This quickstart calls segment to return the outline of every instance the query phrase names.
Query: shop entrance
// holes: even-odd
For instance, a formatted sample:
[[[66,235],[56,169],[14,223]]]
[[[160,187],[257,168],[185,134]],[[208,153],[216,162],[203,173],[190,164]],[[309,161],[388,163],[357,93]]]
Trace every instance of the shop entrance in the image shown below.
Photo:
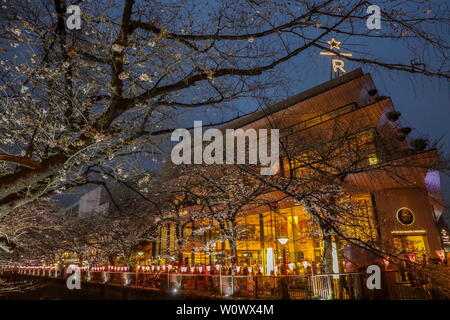
[[[406,234],[404,235],[398,235],[394,236],[394,245],[398,252],[399,253],[409,254],[413,254],[416,259],[420,259],[424,257],[424,256],[429,257],[430,250],[429,249],[427,237],[426,235],[416,235],[411,234],[411,235]]]

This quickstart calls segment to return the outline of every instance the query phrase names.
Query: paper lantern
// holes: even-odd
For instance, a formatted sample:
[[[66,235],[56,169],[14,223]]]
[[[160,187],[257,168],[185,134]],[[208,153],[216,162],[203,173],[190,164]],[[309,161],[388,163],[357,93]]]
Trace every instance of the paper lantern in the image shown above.
[[[407,254],[408,257],[411,262],[414,263],[415,261],[415,254]]]
[[[445,259],[445,251],[443,250],[436,250],[436,253],[443,262]]]

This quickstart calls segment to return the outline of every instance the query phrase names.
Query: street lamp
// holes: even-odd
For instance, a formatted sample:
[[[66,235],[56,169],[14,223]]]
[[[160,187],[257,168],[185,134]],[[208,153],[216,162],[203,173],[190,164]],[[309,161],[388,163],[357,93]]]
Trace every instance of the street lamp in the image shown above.
[[[284,237],[276,239],[281,243],[283,250],[283,262],[282,275],[287,275],[286,247],[285,246],[289,239],[287,238],[282,238]],[[289,299],[288,286],[287,287],[286,277],[283,277],[281,280],[282,295],[282,299],[287,300],[285,299]]]
[[[286,257],[286,248],[285,246],[289,239],[287,238],[278,238],[277,240],[279,241],[282,246],[283,250],[283,263],[282,274],[285,275],[287,274],[287,267],[286,262],[287,264]]]
[[[138,251],[137,254],[138,256],[137,263],[139,266],[141,262],[144,255],[144,252],[142,251]]]

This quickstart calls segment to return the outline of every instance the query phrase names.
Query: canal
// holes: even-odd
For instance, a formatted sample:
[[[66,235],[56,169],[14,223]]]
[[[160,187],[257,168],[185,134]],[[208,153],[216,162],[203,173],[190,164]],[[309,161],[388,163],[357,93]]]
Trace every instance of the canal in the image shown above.
[[[0,294],[0,300],[184,300],[195,299],[191,297],[184,296],[178,293],[127,287],[101,284],[97,283],[92,283],[82,282],[81,289],[77,289],[69,290],[66,285],[66,280],[62,279],[55,279],[32,277],[34,288],[26,290],[22,292],[16,292]],[[14,279],[10,277],[1,277],[10,284],[14,284],[14,281],[18,281],[23,280],[23,277]]]

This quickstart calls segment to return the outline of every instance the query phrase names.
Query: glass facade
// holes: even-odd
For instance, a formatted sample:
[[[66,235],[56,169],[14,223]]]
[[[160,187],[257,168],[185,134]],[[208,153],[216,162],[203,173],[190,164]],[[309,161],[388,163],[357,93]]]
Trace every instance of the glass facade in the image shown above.
[[[281,266],[283,262],[283,248],[285,252],[285,259],[292,272],[302,273],[306,272],[305,266],[318,263],[322,260],[323,248],[322,234],[318,224],[303,206],[294,206],[289,208],[268,211],[261,213],[250,213],[239,215],[236,220],[236,232],[237,264],[243,266],[263,267],[265,274],[270,266]],[[218,222],[206,219],[189,223],[183,228],[183,235],[185,244],[182,249],[177,247],[176,230],[174,223],[169,223],[159,228],[158,239],[154,242],[155,251],[152,257],[153,263],[180,263],[180,251],[182,251],[182,259],[181,264],[186,266],[218,264],[231,264],[232,257],[230,243],[226,238]],[[359,196],[341,200],[352,209],[352,215],[343,214],[343,217],[352,217],[347,220],[342,220],[342,232],[347,236],[365,241],[375,241],[377,236],[376,224],[369,195],[359,195]],[[281,238],[288,239],[284,247],[277,239]]]

